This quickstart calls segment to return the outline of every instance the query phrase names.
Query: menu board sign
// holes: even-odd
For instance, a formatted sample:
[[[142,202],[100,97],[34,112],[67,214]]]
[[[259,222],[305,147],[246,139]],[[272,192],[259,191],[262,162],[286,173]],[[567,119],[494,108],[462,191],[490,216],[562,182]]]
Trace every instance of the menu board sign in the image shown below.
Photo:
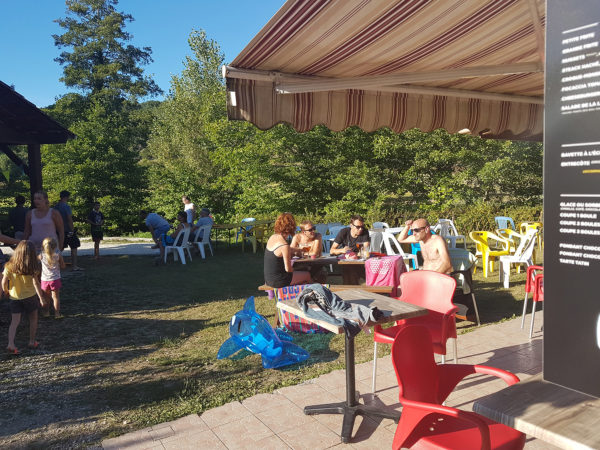
[[[597,0],[547,0],[546,73],[544,144],[545,148],[544,181],[544,277],[545,281],[544,324],[544,379],[594,396],[600,396],[600,7]]]

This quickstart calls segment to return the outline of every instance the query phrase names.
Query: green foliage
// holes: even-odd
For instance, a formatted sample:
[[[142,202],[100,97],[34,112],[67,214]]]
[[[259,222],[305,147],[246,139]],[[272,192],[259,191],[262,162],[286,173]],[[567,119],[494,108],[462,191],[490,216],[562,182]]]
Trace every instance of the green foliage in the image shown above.
[[[53,36],[57,47],[65,49],[56,60],[65,67],[62,79],[68,87],[78,88],[81,93],[68,93],[45,111],[68,128],[78,136],[64,145],[48,145],[42,147],[43,172],[44,180],[52,203],[58,199],[58,192],[64,189],[71,191],[74,220],[84,223],[93,201],[100,200],[106,219],[106,231],[135,231],[138,220],[137,214],[147,190],[146,171],[139,163],[141,151],[146,145],[157,102],[138,103],[138,98],[160,93],[158,86],[149,78],[143,75],[142,65],[151,62],[151,50],[147,47],[140,49],[126,43],[132,38],[124,29],[126,23],[133,20],[131,15],[116,11],[117,0],[67,0],[67,17],[56,21],[66,32]]]
[[[46,184],[51,187],[50,194],[52,199],[57,198],[60,190],[66,189],[72,193],[71,203],[75,219],[84,222],[94,200],[101,201],[103,211],[107,219],[107,228],[116,227],[122,230],[130,230],[132,224],[137,222],[137,208],[133,205],[139,205],[139,199],[145,195],[145,176],[141,167],[137,162],[139,158],[140,130],[135,126],[139,116],[139,111],[124,108],[119,111],[113,111],[101,100],[94,100],[82,120],[72,125],[71,130],[79,137],[62,145],[50,145],[42,147],[42,158],[45,163],[43,173]]]
[[[88,94],[135,98],[158,94],[162,91],[151,78],[144,76],[141,66],[152,62],[150,47],[139,48],[126,44],[132,36],[124,30],[125,24],[134,20],[131,15],[116,11],[117,0],[66,0],[67,17],[55,20],[66,31],[60,35],[53,35],[56,47],[71,49],[62,51],[56,61],[65,67],[61,80],[69,87],[74,87]]]
[[[58,20],[66,33],[54,37],[57,46],[64,49],[57,60],[64,66],[63,82],[81,92],[66,94],[46,111],[79,137],[63,146],[43,146],[44,180],[54,202],[63,188],[71,191],[75,218],[85,219],[93,200],[100,200],[110,232],[137,232],[137,210],[145,207],[173,219],[181,206],[181,195],[189,195],[197,207],[210,207],[217,221],[231,221],[250,216],[261,218],[272,217],[289,210],[299,219],[310,218],[316,221],[347,221],[351,214],[360,213],[370,222],[381,219],[396,225],[416,216],[453,218],[461,230],[492,229],[494,215],[511,215],[517,220],[530,220],[540,214],[542,195],[542,145],[490,140],[464,135],[452,135],[441,129],[426,134],[416,129],[397,134],[385,128],[369,134],[355,127],[335,133],[321,125],[306,133],[298,133],[284,123],[262,132],[249,123],[228,121],[226,115],[226,92],[221,70],[224,57],[217,43],[207,37],[204,31],[193,31],[189,38],[190,53],[181,74],[173,76],[166,101],[137,104],[137,98],[158,92],[158,87],[139,68],[150,61],[150,48],[139,49],[127,44],[130,37],[123,27],[134,18],[116,10],[117,0],[67,0],[67,18]],[[0,169],[10,177],[0,176],[0,186],[10,188],[11,195],[26,190],[16,167],[9,170],[7,160],[0,158]]]

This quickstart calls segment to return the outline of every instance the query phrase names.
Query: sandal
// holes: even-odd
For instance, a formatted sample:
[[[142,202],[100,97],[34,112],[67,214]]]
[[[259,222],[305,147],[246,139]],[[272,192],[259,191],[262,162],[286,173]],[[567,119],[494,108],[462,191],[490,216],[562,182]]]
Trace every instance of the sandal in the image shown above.
[[[39,346],[40,345],[39,342],[35,341],[34,342],[33,344],[28,344],[28,348],[33,349],[37,349]]]
[[[16,356],[20,355],[20,351],[16,348],[14,348],[12,349],[7,347],[6,350],[8,354],[12,356]]]

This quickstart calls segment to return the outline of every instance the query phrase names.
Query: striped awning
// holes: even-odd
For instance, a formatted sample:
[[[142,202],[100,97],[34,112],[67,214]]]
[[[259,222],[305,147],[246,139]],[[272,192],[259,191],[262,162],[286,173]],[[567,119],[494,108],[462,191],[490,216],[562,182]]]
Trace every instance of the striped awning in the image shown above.
[[[223,68],[228,93],[227,106],[229,119],[250,121],[263,130],[280,123],[288,123],[302,133],[321,123],[335,131],[356,125],[369,132],[386,126],[398,133],[415,127],[425,131],[443,128],[453,133],[464,129],[486,137],[532,140],[541,140],[543,119],[545,2],[540,0],[288,0],[229,66]]]

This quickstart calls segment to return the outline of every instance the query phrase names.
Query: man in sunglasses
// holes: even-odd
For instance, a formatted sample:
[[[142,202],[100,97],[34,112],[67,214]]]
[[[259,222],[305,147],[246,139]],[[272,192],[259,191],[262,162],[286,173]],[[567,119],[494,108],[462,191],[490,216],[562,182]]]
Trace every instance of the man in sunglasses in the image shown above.
[[[364,225],[364,219],[359,215],[352,215],[350,223],[350,227],[343,228],[336,236],[330,250],[330,255],[337,255],[344,254],[351,251],[358,253],[361,247],[364,247],[365,253],[368,255],[369,250],[370,238],[369,234]]]
[[[450,274],[453,270],[445,239],[438,235],[431,234],[430,225],[426,219],[420,218],[415,220],[409,220],[405,222],[405,227],[398,238],[399,243],[419,243],[421,247],[421,252],[423,259],[423,269],[435,271],[441,273]],[[412,230],[412,235],[407,234]]]
[[[294,236],[290,245],[291,248],[301,248],[306,256],[314,256],[318,257],[321,256],[322,250],[322,235],[316,231],[316,228],[310,220],[304,220],[300,225],[300,232]]]
[[[341,255],[350,252],[359,253],[361,246],[364,250],[364,254],[368,259],[369,253],[370,237],[368,231],[365,227],[363,218],[359,215],[352,215],[350,222],[350,227],[343,228],[336,236],[330,250],[330,255]],[[360,284],[360,277],[365,278],[365,274],[364,267],[360,266],[345,266],[343,272],[343,283],[346,284],[356,285]]]

